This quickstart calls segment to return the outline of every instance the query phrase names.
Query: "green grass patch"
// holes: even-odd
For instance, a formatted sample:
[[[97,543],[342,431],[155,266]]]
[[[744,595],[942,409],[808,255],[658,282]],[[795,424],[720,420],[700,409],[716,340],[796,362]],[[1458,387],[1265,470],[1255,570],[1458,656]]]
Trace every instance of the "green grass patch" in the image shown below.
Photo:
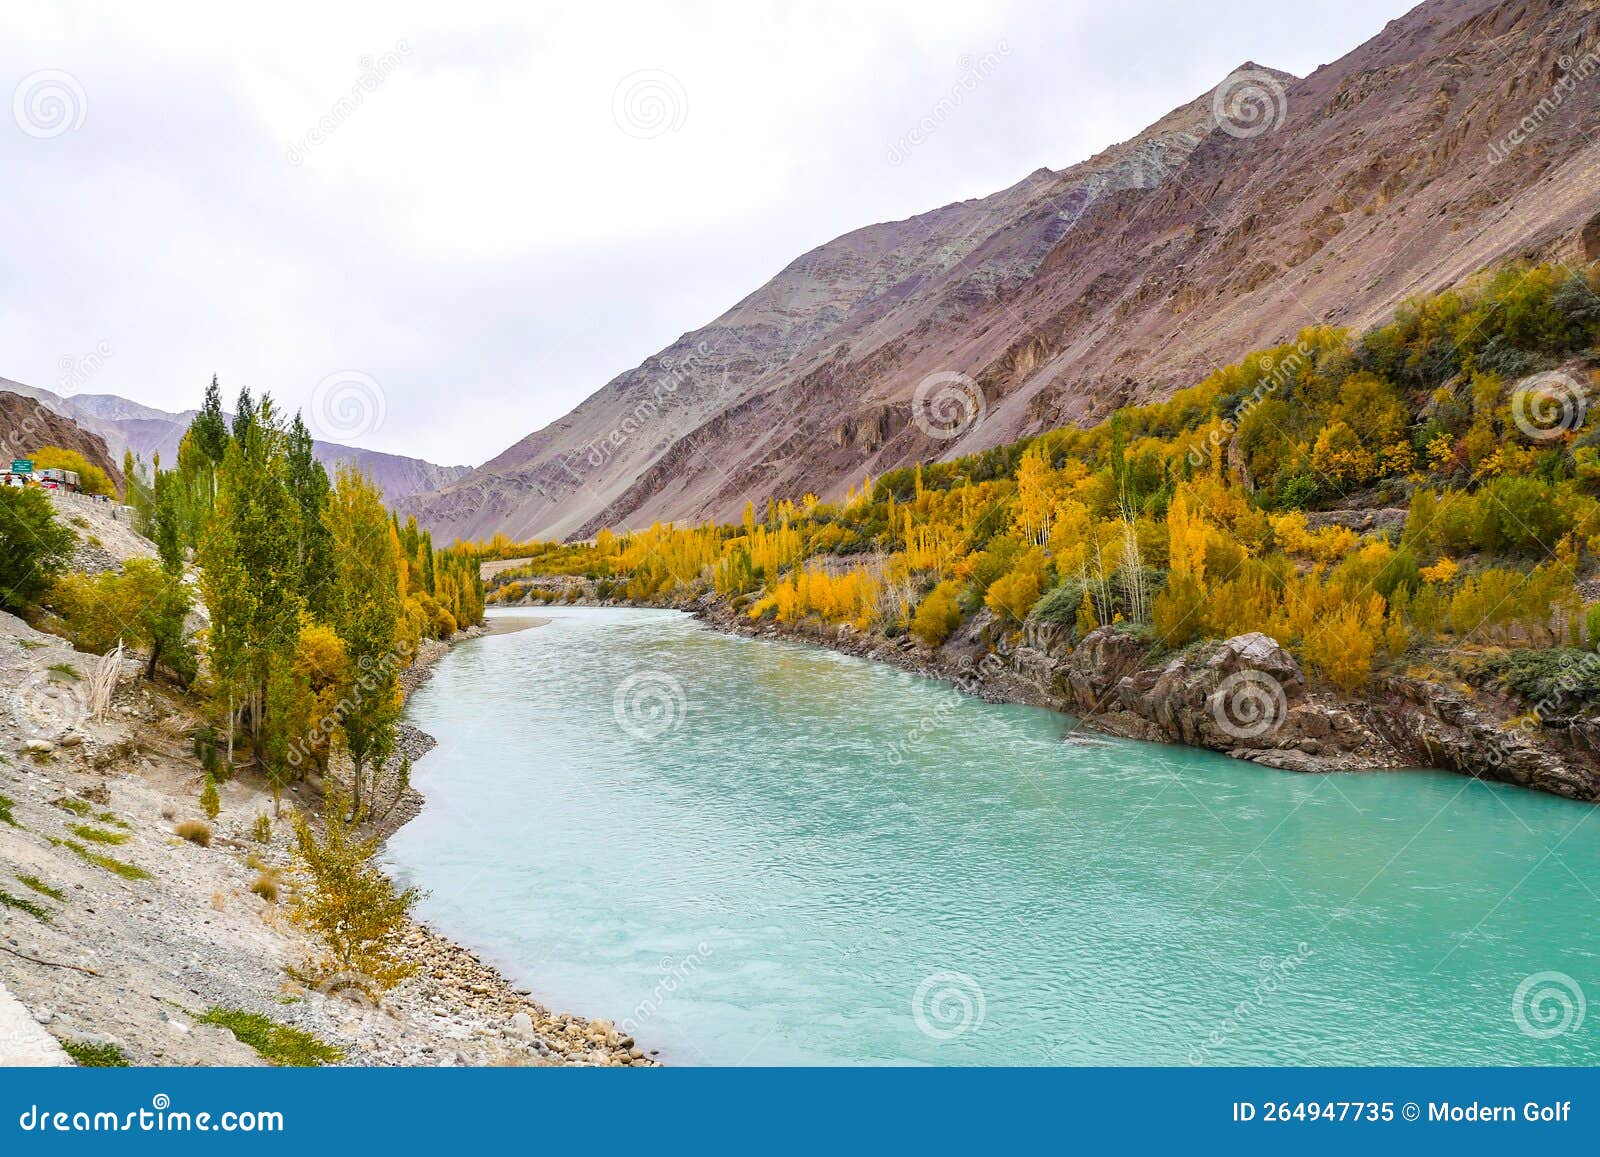
[[[203,1015],[195,1017],[197,1021],[226,1028],[270,1063],[279,1066],[308,1067],[337,1062],[343,1058],[343,1050],[322,1041],[304,1030],[281,1024],[261,1014],[213,1006]]]
[[[75,667],[68,663],[63,662],[50,665],[48,670],[66,680],[74,682],[81,681],[81,676]]]
[[[76,1064],[82,1067],[129,1067],[130,1062],[124,1053],[115,1045],[107,1043],[78,1042],[61,1042],[64,1049]]]
[[[111,845],[119,845],[127,843],[131,837],[126,831],[113,831],[80,824],[72,826],[70,830],[76,835],[82,839],[90,842]]]
[[[24,885],[36,892],[58,901],[65,901],[66,897],[64,892],[45,883],[36,876],[28,874],[19,874],[16,878]]]
[[[51,913],[41,905],[33,901],[12,895],[0,889],[0,907],[13,908],[28,913],[43,922],[49,923],[51,919]]]
[[[13,816],[12,809],[15,805],[15,800],[0,794],[0,821],[15,827],[21,827],[20,823]]]
[[[153,878],[149,872],[137,866],[92,851],[73,840],[51,840],[55,844],[66,847],[86,861],[131,881],[147,880]]]
[[[119,818],[113,813],[109,811],[103,811],[95,815],[95,819],[100,822],[110,824],[128,830],[132,831],[132,825]]]
[[[53,805],[81,817],[86,817],[91,813],[92,808],[89,802],[73,797],[62,797],[52,801]]]

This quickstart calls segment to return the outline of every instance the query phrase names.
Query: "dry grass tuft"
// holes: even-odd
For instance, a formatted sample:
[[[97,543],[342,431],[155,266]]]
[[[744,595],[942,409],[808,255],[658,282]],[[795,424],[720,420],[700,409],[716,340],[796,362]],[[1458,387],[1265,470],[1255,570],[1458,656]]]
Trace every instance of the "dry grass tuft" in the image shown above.
[[[276,874],[270,870],[265,869],[260,871],[250,886],[250,891],[264,899],[269,903],[277,904],[280,894],[280,885]]]
[[[174,829],[175,834],[188,841],[203,847],[210,847],[212,835],[212,829],[207,823],[197,820],[187,820],[178,824]]]

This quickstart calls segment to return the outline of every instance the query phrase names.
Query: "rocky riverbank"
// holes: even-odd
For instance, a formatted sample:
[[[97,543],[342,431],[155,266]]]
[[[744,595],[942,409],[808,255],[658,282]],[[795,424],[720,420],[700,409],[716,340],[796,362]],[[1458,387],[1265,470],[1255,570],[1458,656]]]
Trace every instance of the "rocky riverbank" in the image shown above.
[[[37,1023],[70,1048],[111,1050],[133,1064],[254,1065],[268,1060],[233,1030],[243,1014],[310,1034],[340,1063],[447,1065],[532,1064],[637,1065],[653,1063],[641,1047],[607,1023],[553,1012],[466,949],[417,923],[408,929],[403,950],[418,970],[376,1004],[346,989],[311,990],[291,979],[290,969],[310,956],[312,946],[290,917],[287,899],[294,884],[288,815],[274,819],[271,795],[247,772],[219,786],[221,812],[201,838],[181,838],[178,824],[203,821],[199,800],[202,772],[187,737],[200,722],[188,700],[141,680],[131,662],[103,719],[86,711],[81,681],[99,660],[0,613],[0,884],[0,979]],[[406,679],[413,688],[446,648],[427,644]],[[402,739],[404,753],[415,759],[433,741],[413,728]],[[316,794],[310,784],[285,794],[285,813]],[[392,810],[386,827],[403,823],[404,799]]]
[[[929,649],[907,634],[894,639],[842,627],[753,621],[716,596],[705,596],[683,607],[719,629],[743,635],[797,639],[952,682],[982,699],[1050,707],[1075,717],[1086,730],[1135,739],[1198,746],[1289,772],[1438,768],[1587,801],[1600,801],[1600,721],[1560,710],[1561,704],[1531,704],[1462,684],[1406,675],[1380,674],[1358,695],[1309,680],[1291,654],[1266,635],[1255,633],[1203,644],[1152,662],[1149,644],[1119,627],[1101,627],[1075,643],[1068,628],[1030,621],[1020,634],[1002,630],[986,610],[972,617],[939,649]]]

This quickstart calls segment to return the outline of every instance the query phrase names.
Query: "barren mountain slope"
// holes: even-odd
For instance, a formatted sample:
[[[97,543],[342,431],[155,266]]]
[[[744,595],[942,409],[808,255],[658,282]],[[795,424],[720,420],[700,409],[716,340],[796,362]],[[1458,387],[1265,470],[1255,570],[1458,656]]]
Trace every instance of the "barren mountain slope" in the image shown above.
[[[1600,253],[1600,0],[1430,0],[1342,59],[1299,81],[1250,66],[1126,144],[1058,174],[1043,169],[1002,194],[847,235],[805,256],[715,323],[612,382],[576,410],[441,492],[410,503],[441,538],[503,530],[516,536],[586,534],[601,526],[735,516],[746,499],[808,491],[833,497],[862,476],[922,459],[960,454],[1185,387],[1213,368],[1319,321],[1361,327],[1385,317],[1410,294],[1451,284],[1482,267],[1513,256],[1577,259]],[[966,420],[931,403],[964,401]]]

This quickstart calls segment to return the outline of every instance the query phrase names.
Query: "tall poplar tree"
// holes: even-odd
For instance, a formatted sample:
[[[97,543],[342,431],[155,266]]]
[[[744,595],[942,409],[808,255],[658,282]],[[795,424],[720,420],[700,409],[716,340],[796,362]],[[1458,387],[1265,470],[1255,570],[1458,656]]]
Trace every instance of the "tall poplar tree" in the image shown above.
[[[299,508],[287,485],[286,435],[268,395],[256,406],[250,404],[248,420],[234,424],[239,436],[228,447],[219,473],[215,508],[201,542],[202,589],[212,616],[212,662],[218,685],[228,694],[230,734],[241,709],[248,718],[252,737],[259,742],[266,715],[268,682],[274,664],[292,662],[303,605],[299,567]]]
[[[226,451],[230,438],[227,422],[222,410],[220,388],[217,376],[214,375],[206,390],[203,405],[190,425],[190,433],[196,440],[197,447],[214,466],[220,466]]]
[[[328,610],[328,589],[333,581],[332,550],[331,537],[322,515],[328,504],[331,487],[326,470],[314,454],[313,438],[298,411],[286,435],[286,455],[287,485],[299,511],[297,550],[301,592],[310,611],[318,618],[325,618]]]
[[[397,674],[409,658],[401,653],[403,613],[399,541],[376,486],[354,466],[341,466],[324,516],[331,538],[335,581],[330,592],[330,618],[346,649],[353,685],[347,697],[353,708],[341,713],[340,726],[353,766],[353,815],[358,818],[363,814],[366,769],[381,766],[394,749],[401,702]]]

